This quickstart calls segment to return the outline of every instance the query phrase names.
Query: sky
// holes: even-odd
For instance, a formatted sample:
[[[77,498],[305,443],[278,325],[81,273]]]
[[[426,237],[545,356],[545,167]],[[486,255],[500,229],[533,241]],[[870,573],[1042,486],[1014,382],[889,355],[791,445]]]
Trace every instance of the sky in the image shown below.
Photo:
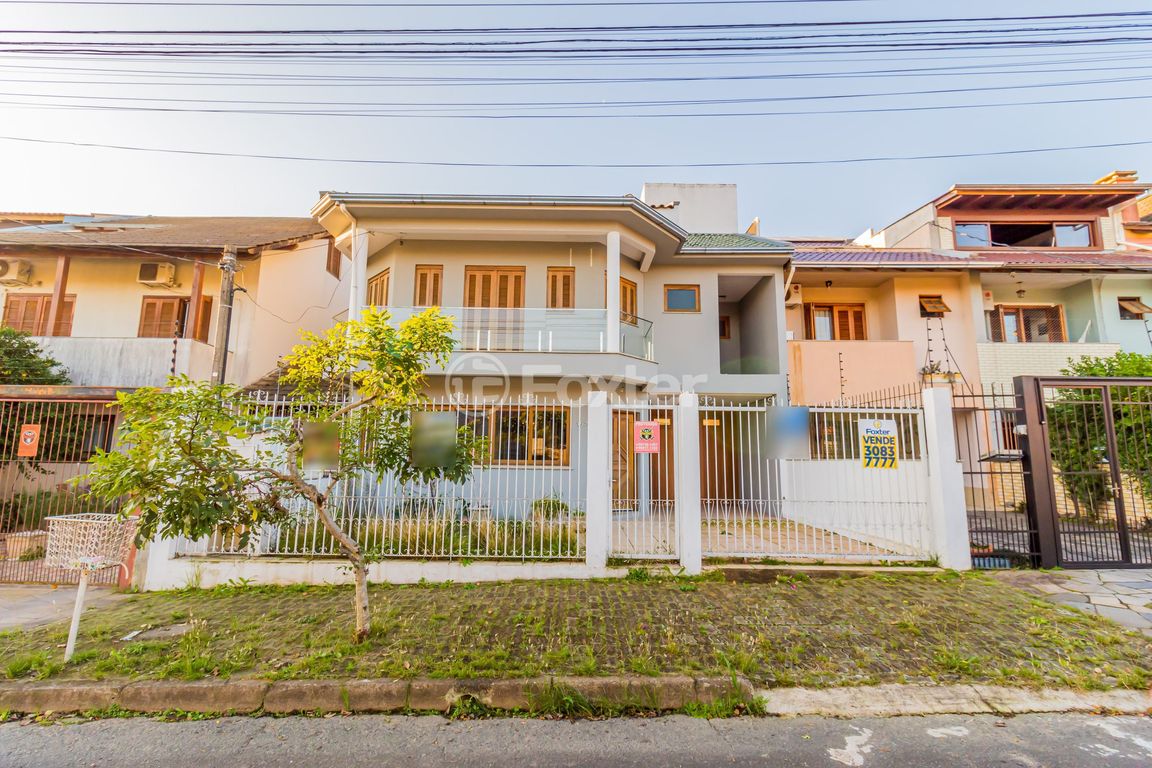
[[[1044,0],[937,2],[905,0],[606,7],[213,7],[0,3],[0,137],[232,153],[497,164],[733,163],[946,154],[1152,141],[1152,28],[1126,33],[1143,41],[1091,46],[964,51],[903,51],[839,55],[807,51],[714,58],[642,59],[626,56],[610,62],[375,60],[165,59],[31,53],[9,41],[60,40],[62,30],[317,30],[739,24],[1148,11],[1148,2]],[[147,153],[0,140],[0,210],[183,215],[307,215],[322,190],[388,193],[595,195],[639,194],[644,181],[737,183],[743,224],[759,216],[763,234],[774,236],[854,236],[869,227],[880,228],[958,183],[1089,182],[1116,168],[1140,170],[1152,182],[1152,145],[989,157],[824,165],[705,168],[484,168],[353,164]],[[304,104],[272,111],[312,110],[321,102],[344,102],[334,109],[363,112],[355,103],[470,104],[428,115],[337,116],[148,110],[163,109],[262,109],[253,100]],[[748,79],[614,83],[445,84],[441,78],[742,78]],[[652,113],[907,109],[921,110],[849,114],[636,117]],[[791,98],[778,102],[597,108],[598,102]],[[380,83],[383,78],[436,78],[438,84]],[[549,114],[609,116],[508,119],[509,114]],[[896,96],[867,94],[944,89],[969,91]],[[928,110],[924,106],[990,104],[998,107]],[[1071,99],[1124,99],[1083,103],[1018,104]],[[318,41],[359,40],[330,34],[310,38]],[[546,102],[582,102],[581,106],[543,108]],[[133,41],[185,40],[141,35]],[[918,69],[902,76],[869,72]],[[823,75],[780,80],[782,74]],[[1111,82],[1053,86],[1082,80]],[[285,76],[323,78],[306,83]]]

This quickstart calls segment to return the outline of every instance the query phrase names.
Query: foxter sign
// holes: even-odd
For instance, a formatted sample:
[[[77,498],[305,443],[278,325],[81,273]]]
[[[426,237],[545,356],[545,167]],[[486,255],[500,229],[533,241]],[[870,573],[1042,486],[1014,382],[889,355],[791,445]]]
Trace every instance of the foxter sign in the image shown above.
[[[862,463],[865,468],[886,469],[896,469],[897,463],[899,438],[897,423],[893,420],[861,419],[858,425]]]

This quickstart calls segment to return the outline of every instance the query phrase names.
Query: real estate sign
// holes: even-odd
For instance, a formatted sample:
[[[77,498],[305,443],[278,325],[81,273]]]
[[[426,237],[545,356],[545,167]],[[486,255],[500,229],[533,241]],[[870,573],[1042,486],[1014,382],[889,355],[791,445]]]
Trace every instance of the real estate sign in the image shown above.
[[[660,452],[660,424],[655,421],[637,421],[634,425],[634,452],[638,454],[655,454]]]
[[[17,452],[17,457],[36,457],[38,453],[41,428],[39,424],[26,424],[21,426],[19,436]]]
[[[862,463],[865,468],[880,469],[897,469],[899,440],[897,422],[893,420],[860,419],[858,426]]]

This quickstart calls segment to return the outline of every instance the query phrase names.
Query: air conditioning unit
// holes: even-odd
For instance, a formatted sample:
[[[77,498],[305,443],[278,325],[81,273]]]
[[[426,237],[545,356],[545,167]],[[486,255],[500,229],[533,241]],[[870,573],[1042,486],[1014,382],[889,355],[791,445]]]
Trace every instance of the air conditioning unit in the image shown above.
[[[155,287],[169,287],[175,284],[175,266],[169,263],[159,262],[146,262],[140,264],[137,279],[139,283]]]
[[[800,284],[793,284],[789,286],[785,301],[785,306],[799,306],[803,304],[802,287]]]
[[[0,260],[0,285],[12,287],[19,287],[31,285],[32,280],[32,263],[22,260]]]

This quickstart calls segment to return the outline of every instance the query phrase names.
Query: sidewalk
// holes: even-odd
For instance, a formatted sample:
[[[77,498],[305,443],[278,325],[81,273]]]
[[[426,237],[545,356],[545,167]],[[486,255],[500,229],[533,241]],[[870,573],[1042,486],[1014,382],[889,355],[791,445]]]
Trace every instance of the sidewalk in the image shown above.
[[[1006,572],[997,576],[1013,585],[1038,591],[1054,602],[1072,606],[1111,620],[1127,628],[1138,630],[1152,637],[1152,569],[1103,569],[1098,570],[1071,570],[1046,572],[1028,571]]]
[[[70,620],[74,606],[77,588],[73,586],[54,588],[48,585],[0,585],[0,631],[22,628],[27,629],[55,622]],[[111,605],[129,596],[108,587],[89,587],[86,594],[85,605],[86,613],[94,607]]]

